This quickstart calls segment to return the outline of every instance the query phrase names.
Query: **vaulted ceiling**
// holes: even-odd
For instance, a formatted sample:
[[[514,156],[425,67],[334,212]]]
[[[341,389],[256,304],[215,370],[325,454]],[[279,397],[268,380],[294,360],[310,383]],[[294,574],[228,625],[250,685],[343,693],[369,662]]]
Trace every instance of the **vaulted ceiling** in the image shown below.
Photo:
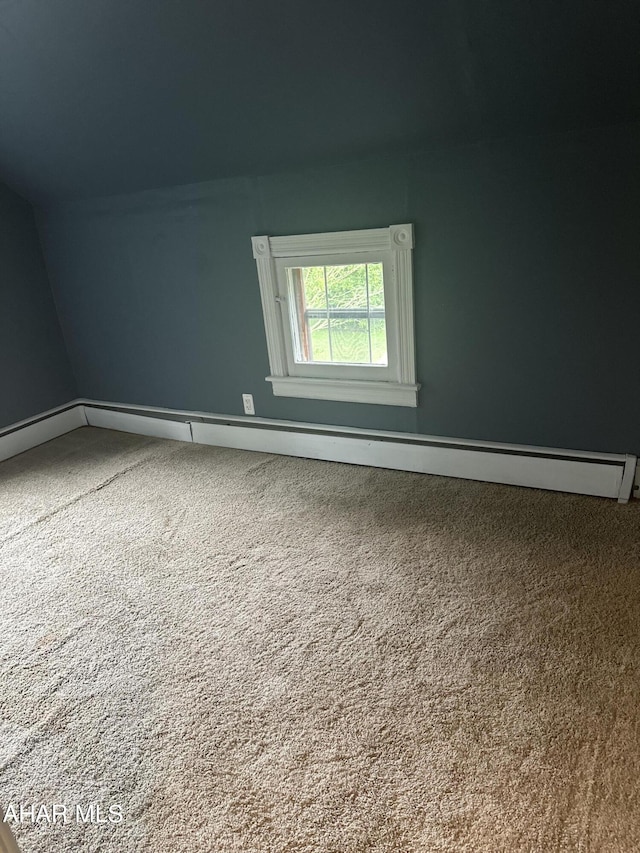
[[[442,146],[513,134],[561,131],[585,126],[640,120],[640,3],[631,0],[316,0],[0,0],[0,177],[32,200],[110,194],[377,154],[426,145]]]

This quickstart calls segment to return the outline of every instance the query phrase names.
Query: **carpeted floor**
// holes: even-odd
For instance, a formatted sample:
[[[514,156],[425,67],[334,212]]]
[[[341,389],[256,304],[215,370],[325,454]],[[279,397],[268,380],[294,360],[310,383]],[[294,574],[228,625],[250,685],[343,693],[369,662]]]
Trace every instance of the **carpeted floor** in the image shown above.
[[[17,825],[16,834],[25,853],[231,853],[383,853],[435,851],[638,851],[640,842],[640,501],[623,507],[611,501],[163,441],[86,427],[0,465],[0,554],[2,569],[0,643],[0,804],[65,806],[67,822]],[[122,823],[84,823],[74,810],[93,803]]]

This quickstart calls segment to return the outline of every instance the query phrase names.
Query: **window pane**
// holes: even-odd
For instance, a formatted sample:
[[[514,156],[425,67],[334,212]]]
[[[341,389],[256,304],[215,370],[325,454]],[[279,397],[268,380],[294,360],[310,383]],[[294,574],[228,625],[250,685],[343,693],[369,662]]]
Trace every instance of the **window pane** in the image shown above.
[[[331,362],[331,354],[328,329],[328,320],[309,320],[310,354],[309,361],[322,362]]]
[[[385,305],[384,300],[383,273],[383,268],[382,263],[371,263],[367,265],[369,286],[369,298],[371,307],[384,309]]]
[[[300,363],[329,362],[345,364],[368,364],[387,365],[387,355],[383,275],[383,263],[356,263],[324,266],[287,268],[289,287],[289,314],[295,360]]]
[[[316,308],[326,308],[326,296],[324,276],[324,267],[307,267],[301,269],[304,291],[304,299],[307,307]]]
[[[371,338],[372,360],[372,364],[387,365],[388,361],[387,351],[386,330],[386,323],[385,319],[371,319]]]
[[[337,309],[343,309],[358,308],[366,311],[367,307],[366,264],[354,264],[353,265],[335,266],[326,267],[327,281],[327,288],[330,308]]]
[[[370,359],[368,325],[368,321],[364,319],[338,319],[331,322],[333,361],[339,363],[364,364],[371,363]]]

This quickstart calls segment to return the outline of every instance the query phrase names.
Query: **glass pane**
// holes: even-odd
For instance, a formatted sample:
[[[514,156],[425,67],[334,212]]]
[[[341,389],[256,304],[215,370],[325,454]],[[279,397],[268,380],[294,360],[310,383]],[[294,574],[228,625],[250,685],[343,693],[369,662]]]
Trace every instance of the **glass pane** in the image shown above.
[[[301,268],[304,291],[304,299],[307,307],[316,308],[326,308],[326,297],[324,277],[324,267],[311,267]]]
[[[309,321],[310,355],[310,360],[317,362],[331,362],[331,353],[328,329],[328,320],[315,319]]]
[[[328,299],[330,308],[342,310],[355,309],[367,310],[366,264],[352,264],[351,265],[333,266],[326,266]]]
[[[356,364],[366,364],[370,363],[368,324],[367,319],[339,319],[331,321],[331,327],[333,362]]]
[[[383,263],[371,263],[367,265],[369,285],[369,300],[371,308],[379,308],[384,309]]]
[[[387,346],[386,335],[386,323],[385,319],[371,319],[371,340],[372,358],[371,360],[373,364],[384,365],[388,364]]]

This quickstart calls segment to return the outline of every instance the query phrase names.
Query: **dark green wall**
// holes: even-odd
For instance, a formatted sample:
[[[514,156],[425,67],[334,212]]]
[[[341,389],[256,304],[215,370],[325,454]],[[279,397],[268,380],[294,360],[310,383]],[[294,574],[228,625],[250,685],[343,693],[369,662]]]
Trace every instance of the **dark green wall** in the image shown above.
[[[228,180],[108,199],[81,202],[43,212],[40,221],[56,297],[80,393],[101,400],[240,414],[242,392],[252,392],[260,416],[480,439],[617,452],[640,452],[639,331],[640,309],[640,125],[489,143],[252,178]],[[377,227],[407,221],[416,224],[415,277],[418,377],[423,386],[418,410],[276,398],[265,381],[268,365],[255,265],[249,236]]]
[[[31,205],[0,184],[0,428],[67,402],[76,396],[75,385],[50,290]]]

